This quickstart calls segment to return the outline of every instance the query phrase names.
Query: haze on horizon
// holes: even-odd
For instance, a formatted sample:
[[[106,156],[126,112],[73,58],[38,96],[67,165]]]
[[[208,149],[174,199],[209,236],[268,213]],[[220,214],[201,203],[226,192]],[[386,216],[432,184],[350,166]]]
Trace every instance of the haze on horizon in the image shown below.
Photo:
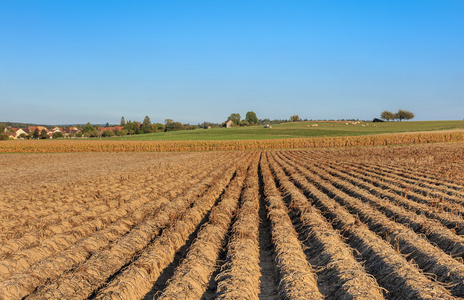
[[[0,2],[0,121],[48,124],[119,123],[122,115],[127,120],[142,121],[147,114],[155,124],[169,118],[183,123],[222,122],[232,113],[239,113],[244,117],[247,111],[254,111],[259,118],[284,119],[294,114],[310,119],[371,119],[379,116],[382,111],[404,109],[414,112],[417,120],[463,120],[464,113],[464,2],[459,0],[436,1],[273,1],[99,1],[16,0]]]

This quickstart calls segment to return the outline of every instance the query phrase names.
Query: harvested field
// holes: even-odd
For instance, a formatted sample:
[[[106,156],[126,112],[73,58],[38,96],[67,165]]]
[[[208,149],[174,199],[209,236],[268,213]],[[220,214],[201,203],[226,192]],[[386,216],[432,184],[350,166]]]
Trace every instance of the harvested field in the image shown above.
[[[236,140],[199,140],[177,141],[138,141],[132,140],[122,141],[107,139],[84,140],[80,139],[74,140],[19,140],[1,141],[0,146],[0,153],[51,153],[82,152],[163,152],[204,151],[243,150],[295,149],[300,148],[345,147],[379,146],[452,142],[464,142],[464,131],[458,130],[456,131],[421,132],[351,136],[332,136],[303,138]]]
[[[0,154],[0,299],[312,299],[464,299],[464,143],[403,146],[361,148],[169,153],[64,153]]]

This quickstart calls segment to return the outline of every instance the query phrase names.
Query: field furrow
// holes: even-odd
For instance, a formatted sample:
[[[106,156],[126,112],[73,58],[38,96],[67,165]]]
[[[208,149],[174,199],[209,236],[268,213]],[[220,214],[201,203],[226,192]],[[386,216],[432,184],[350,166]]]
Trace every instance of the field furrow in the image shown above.
[[[231,235],[228,241],[226,258],[219,273],[214,279],[217,283],[215,299],[258,299],[258,295],[260,291],[260,278],[259,255],[258,229],[260,221],[258,212],[259,208],[258,169],[258,161],[255,160],[250,166],[240,199],[240,206],[232,226]]]
[[[153,284],[159,277],[165,268],[173,261],[175,253],[185,244],[190,235],[198,229],[201,221],[205,218],[205,214],[211,209],[220,195],[229,184],[225,193],[232,187],[235,188],[236,182],[240,182],[242,178],[236,176],[230,184],[228,183],[236,169],[231,167],[228,174],[217,178],[217,184],[210,187],[200,201],[194,203],[192,207],[170,227],[163,231],[163,234],[150,245],[144,252],[116,277],[112,280],[102,289],[98,292],[97,299],[118,299],[122,294],[125,299],[139,299],[149,292]],[[248,163],[241,161],[245,166]]]
[[[106,250],[93,255],[83,264],[79,266],[79,273],[75,270],[60,277],[55,281],[41,288],[28,299],[56,299],[60,298],[77,299],[89,297],[97,289],[101,288],[103,283],[134,259],[138,252],[143,252],[162,231],[163,235],[159,240],[164,240],[168,232],[164,228],[170,224],[181,222],[178,227],[185,227],[188,223],[189,227],[183,228],[182,233],[186,232],[188,228],[195,228],[194,224],[199,222],[203,218],[205,210],[212,205],[235,172],[235,168],[231,165],[227,165],[210,174],[209,179],[198,185],[189,193],[170,202],[153,218],[136,227]],[[89,270],[99,270],[99,272],[89,272]],[[185,234],[181,236],[187,238],[189,234]],[[76,282],[76,277],[80,279]],[[189,208],[193,203],[193,207]]]
[[[201,229],[194,243],[189,249],[189,251],[185,259],[175,272],[161,295],[158,299],[174,299],[179,295],[183,295],[187,298],[192,299],[200,299],[205,292],[212,275],[217,268],[216,263],[219,253],[232,220],[233,215],[239,204],[239,198],[242,190],[245,177],[249,178],[254,175],[253,172],[256,167],[259,156],[255,154],[248,173],[246,164],[242,164],[238,169],[236,178],[226,192],[222,200],[211,212],[208,224]]]
[[[378,285],[373,276],[367,273],[359,262],[357,262],[353,254],[353,249],[344,243],[340,235],[322,215],[320,211],[313,207],[304,195],[290,180],[283,170],[272,160],[269,165],[275,175],[276,179],[282,190],[282,192],[290,198],[288,205],[291,214],[295,215],[299,222],[301,228],[299,229],[303,234],[303,238],[314,259],[318,261],[317,267],[323,268],[323,271],[318,274],[320,286],[325,289],[325,295],[332,295],[337,298],[346,299],[383,299],[382,290]]]
[[[201,159],[193,164],[189,163],[188,157],[179,161],[179,165],[187,168],[172,169],[169,162],[157,166],[149,167],[134,174],[134,172],[121,173],[111,176],[92,178],[92,184],[89,188],[89,179],[74,181],[71,186],[65,186],[63,191],[52,186],[45,185],[31,196],[29,201],[17,200],[15,206],[21,206],[20,210],[5,211],[5,221],[0,226],[7,226],[9,230],[3,232],[9,239],[22,237],[24,233],[35,233],[43,237],[63,232],[65,230],[64,226],[74,226],[91,219],[105,211],[119,207],[123,203],[144,194],[151,194],[156,187],[153,183],[161,182],[176,177],[174,173],[197,166],[201,163]]]
[[[399,166],[390,164],[386,162],[376,164],[363,164],[367,166],[373,166],[385,170],[390,173],[396,174],[404,177],[419,181],[425,182],[432,185],[458,191],[463,192],[462,187],[462,180],[457,181],[456,179],[451,180],[439,175],[443,175],[442,170],[433,170],[429,168],[419,170],[417,169],[406,166]]]
[[[455,230],[450,230],[434,219],[430,219],[423,215],[409,211],[402,207],[394,205],[389,201],[378,197],[370,193],[369,190],[359,188],[348,181],[333,181],[335,185],[346,191],[351,195],[368,203],[395,221],[409,226],[417,233],[425,234],[429,241],[436,244],[447,253],[449,253],[454,256],[458,256],[462,257],[464,253],[464,237],[456,234]]]
[[[377,145],[385,140],[381,137],[362,140],[347,138],[330,140],[325,146],[338,146],[343,148],[315,148],[317,141],[285,141],[281,146],[307,145],[299,150],[269,150],[166,153],[61,153],[0,155],[0,289],[0,300],[49,299],[111,299],[115,300],[190,299],[258,299],[262,300],[285,299],[464,299],[464,155],[464,143],[457,143],[378,147],[346,147],[350,145]],[[128,151],[160,151],[162,144],[134,143],[129,146],[123,143],[105,144],[95,143],[95,151]],[[275,149],[276,145],[251,141],[234,145],[230,142],[216,143],[224,150],[248,149],[250,145],[264,149]],[[208,143],[191,143],[195,151],[202,149],[211,150]]]
[[[319,190],[317,186],[308,181],[305,176],[307,172],[303,170],[301,172],[290,163],[277,158],[279,164],[291,178],[292,180],[319,209],[328,216],[330,221],[348,237],[350,245],[358,251],[364,261],[364,265],[370,273],[374,275],[381,286],[388,290],[390,299],[409,299],[426,298],[431,299],[435,298],[448,299],[452,299],[450,292],[440,285],[427,278],[415,265],[408,261],[389,244],[374,233],[365,225],[358,220],[336,201],[325,193]]]
[[[436,208],[435,208],[424,203],[419,203],[397,194],[390,192],[388,188],[383,189],[365,181],[352,177],[348,179],[348,175],[338,172],[337,175],[345,180],[349,180],[354,185],[369,191],[378,197],[388,199],[394,203],[402,206],[409,210],[413,211],[418,214],[425,214],[426,216],[437,220],[447,227],[452,229],[456,229],[457,233],[464,236],[464,220],[462,216]]]
[[[390,180],[401,186],[410,184],[411,185],[418,186],[422,188],[422,193],[427,193],[431,194],[436,193],[437,197],[444,196],[452,196],[450,201],[456,201],[460,203],[464,203],[464,191],[460,190],[452,189],[441,184],[435,182],[435,184],[424,179],[419,177],[415,177],[404,173],[406,172],[392,171],[391,169],[383,168],[379,166],[374,166],[366,164],[340,162],[336,164],[344,165],[346,169],[353,168],[360,171],[363,175],[369,175],[374,174],[380,178],[382,178],[385,180]]]
[[[355,187],[344,187],[343,182],[320,169],[311,168],[307,171],[293,163],[297,170],[304,173],[306,178],[317,185],[321,190],[330,195],[338,202],[349,210],[353,214],[359,216],[360,220],[368,225],[370,229],[378,234],[391,243],[393,247],[398,247],[401,252],[411,258],[426,272],[435,274],[440,281],[453,285],[453,294],[460,297],[464,296],[464,264],[454,259],[441,250],[413,232],[410,228],[397,223],[391,220],[379,211],[365,204],[360,200],[351,196],[350,193]]]
[[[210,173],[200,184],[194,185],[187,184],[187,191],[170,201],[162,197],[153,202],[156,206],[159,202],[158,212],[132,228],[123,223],[122,228],[118,227],[107,230],[70,248],[43,262],[39,262],[24,274],[19,274],[12,277],[0,284],[0,295],[5,291],[20,286],[21,297],[26,295],[48,280],[62,274],[59,278],[48,283],[48,287],[40,287],[37,292],[48,289],[54,291],[56,286],[60,286],[60,289],[81,290],[92,292],[92,282],[99,282],[99,278],[104,281],[129,261],[133,255],[145,247],[165,226],[173,221],[212,185],[216,177],[221,177],[224,172],[232,172],[227,170],[229,164]],[[82,279],[87,278],[89,283],[85,286],[75,285],[75,277],[80,272]],[[89,269],[103,270],[97,273],[88,272]],[[56,294],[59,295],[60,291],[56,288]],[[100,248],[103,251],[95,251]],[[74,268],[69,272],[63,272]]]
[[[123,205],[116,211],[110,211],[99,217],[95,220],[86,222],[82,225],[74,227],[68,232],[62,234],[58,234],[48,239],[39,240],[35,242],[38,246],[19,251],[8,257],[8,259],[0,261],[0,281],[5,279],[12,275],[11,270],[13,270],[17,273],[29,267],[35,263],[69,247],[78,245],[82,248],[88,248],[86,238],[91,236],[93,240],[103,240],[108,228],[110,229],[119,227],[130,222],[132,228],[149,214],[155,214],[158,209],[167,202],[169,196],[176,196],[184,191],[187,186],[183,184],[184,180],[189,183],[189,186],[194,186],[204,177],[210,174],[214,167],[210,166],[205,168],[200,172],[192,172],[192,176],[188,176],[182,177],[180,181],[167,183],[164,187],[158,186],[158,181],[154,185],[152,191],[156,191],[152,195],[139,197],[140,201],[129,201]],[[102,242],[100,248],[90,247],[94,252],[99,250],[106,244]],[[168,188],[164,193],[166,197],[161,197],[162,190]],[[90,253],[84,256],[90,256]]]
[[[319,291],[316,279],[316,275],[307,260],[297,234],[290,218],[287,213],[287,209],[277,188],[269,168],[267,155],[263,155],[261,159],[260,168],[262,179],[264,183],[264,191],[267,210],[269,218],[271,222],[272,237],[274,244],[277,266],[280,277],[280,284],[279,289],[281,299],[323,299],[323,295]]]
[[[433,190],[424,188],[419,184],[415,185],[406,183],[398,180],[394,180],[384,176],[379,176],[367,173],[365,174],[351,168],[350,169],[341,167],[339,171],[346,174],[358,182],[361,180],[384,190],[392,191],[396,194],[417,202],[429,205],[429,206],[437,208],[441,211],[446,211],[460,214],[464,214],[463,201],[458,197],[452,196]],[[330,163],[326,164],[322,163],[321,166],[331,166],[334,165]],[[318,167],[319,162],[314,164]]]

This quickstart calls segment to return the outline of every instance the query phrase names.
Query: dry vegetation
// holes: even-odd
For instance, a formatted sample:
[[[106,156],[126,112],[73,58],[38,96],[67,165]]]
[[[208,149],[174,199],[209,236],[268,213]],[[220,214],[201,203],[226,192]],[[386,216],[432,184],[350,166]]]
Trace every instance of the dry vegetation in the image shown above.
[[[409,133],[376,135],[352,136],[326,137],[259,140],[221,140],[203,141],[199,140],[193,141],[127,141],[105,140],[23,140],[1,141],[0,146],[0,153],[12,153],[87,152],[168,152],[201,151],[244,150],[294,149],[303,148],[376,146],[432,143],[451,142],[464,142],[464,131],[445,131],[443,132]]]
[[[0,299],[319,299],[451,299],[464,297],[464,143],[393,147],[182,153],[66,153],[0,155]]]

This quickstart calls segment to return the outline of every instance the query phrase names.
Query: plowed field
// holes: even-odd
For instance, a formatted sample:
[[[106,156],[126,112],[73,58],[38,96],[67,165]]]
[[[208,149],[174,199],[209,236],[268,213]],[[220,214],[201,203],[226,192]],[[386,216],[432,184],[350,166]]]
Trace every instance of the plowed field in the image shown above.
[[[176,153],[81,153],[5,154],[0,156],[0,299],[452,299],[464,297],[464,143],[392,147],[294,150]]]

